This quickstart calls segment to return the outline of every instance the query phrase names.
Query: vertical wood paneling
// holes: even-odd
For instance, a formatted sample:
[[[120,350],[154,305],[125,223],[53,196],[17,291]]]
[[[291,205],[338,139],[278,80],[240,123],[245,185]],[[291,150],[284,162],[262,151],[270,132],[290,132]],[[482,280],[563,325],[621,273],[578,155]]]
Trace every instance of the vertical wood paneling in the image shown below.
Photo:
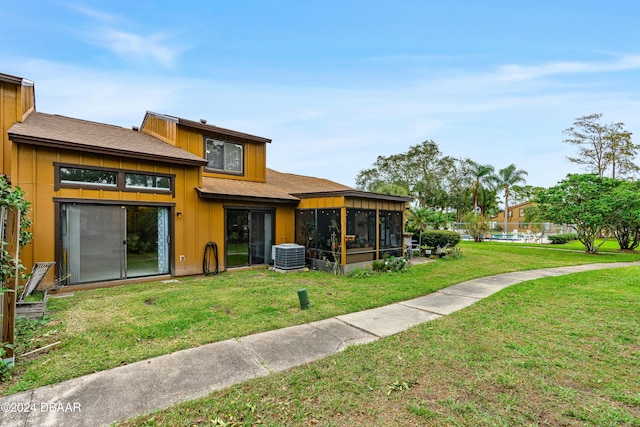
[[[142,131],[158,138],[172,145],[176,145],[177,124],[175,122],[164,119],[163,118],[151,115],[147,115],[145,118],[144,125]]]
[[[11,166],[12,166],[11,142],[8,138],[7,131],[14,123],[18,121],[18,117],[17,112],[21,110],[20,102],[18,100],[18,86],[10,83],[0,82],[0,130],[2,133],[0,140],[1,144],[0,149],[1,162],[0,163],[0,174],[5,174],[10,178],[12,174]]]

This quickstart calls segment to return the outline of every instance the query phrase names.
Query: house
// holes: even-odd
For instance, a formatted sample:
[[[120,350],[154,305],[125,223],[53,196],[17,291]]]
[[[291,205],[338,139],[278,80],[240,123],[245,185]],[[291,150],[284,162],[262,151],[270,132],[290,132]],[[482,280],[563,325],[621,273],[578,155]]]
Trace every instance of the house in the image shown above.
[[[511,232],[514,230],[523,231],[530,230],[535,231],[530,228],[535,226],[529,223],[526,218],[527,214],[526,213],[527,209],[535,206],[535,203],[528,201],[522,202],[509,207],[508,212],[508,228],[507,232]],[[490,219],[495,225],[504,228],[505,211],[503,210]]]
[[[572,233],[576,230],[570,225],[552,224],[554,223],[531,221],[528,217],[527,210],[536,206],[535,202],[528,201],[509,206],[508,221],[508,233],[516,231],[520,234],[537,234],[546,235]],[[492,228],[500,227],[499,229],[504,228],[504,209],[490,219]]]
[[[272,260],[272,246],[283,243],[304,244],[308,263],[322,268],[328,261],[338,263],[343,272],[390,254],[401,255],[405,205],[410,198],[364,192],[324,179],[277,172],[266,167],[266,154],[270,139],[210,125],[204,120],[196,121],[147,111],[140,127],[126,128],[36,111],[34,82],[22,78],[0,73],[0,125],[2,133],[1,172],[12,185],[22,187],[32,205],[33,242],[22,250],[21,258],[28,269],[35,261],[56,261],[56,277],[65,278],[65,284],[80,289],[143,280],[203,273],[203,254],[211,241],[217,249],[219,270],[269,264]]]

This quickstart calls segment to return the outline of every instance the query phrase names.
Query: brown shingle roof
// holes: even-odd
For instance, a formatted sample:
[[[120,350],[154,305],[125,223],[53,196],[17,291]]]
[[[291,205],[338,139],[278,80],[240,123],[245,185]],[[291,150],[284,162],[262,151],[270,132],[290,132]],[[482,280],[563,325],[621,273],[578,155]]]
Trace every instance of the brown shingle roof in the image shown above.
[[[265,183],[219,178],[203,177],[203,185],[198,191],[202,197],[231,198],[243,198],[260,199],[266,201],[277,201],[296,204],[300,199],[292,193],[310,193],[352,190],[353,188],[324,179],[306,176],[283,173],[271,169],[267,169],[266,179]]]
[[[268,183],[283,189],[290,194],[307,193],[320,193],[342,191],[355,190],[351,187],[325,179],[307,176],[279,172],[271,169],[267,169],[266,179]]]
[[[334,195],[362,198],[388,200],[407,202],[412,198],[379,194],[360,191],[348,186],[325,179],[307,176],[279,172],[271,169],[267,169],[266,183],[219,178],[203,177],[203,186],[197,190],[201,197],[210,198],[244,200],[250,199],[258,201],[296,204],[301,198]]]
[[[299,198],[304,198],[330,196],[340,196],[360,198],[408,202],[412,200],[410,197],[396,196],[362,191],[336,182],[321,178],[279,172],[271,169],[267,169],[267,182],[273,185],[283,189],[290,194]]]
[[[174,163],[196,165],[206,165],[206,160],[187,151],[166,143],[145,133],[121,127],[62,116],[32,112],[24,122],[14,124],[8,131],[9,137],[13,142],[41,145],[57,148],[64,148],[92,152]]]
[[[291,195],[286,191],[272,184],[268,183],[219,178],[203,177],[202,187],[197,190],[202,197],[211,198],[234,199],[254,199],[275,202],[291,203],[295,204],[300,200],[296,197]]]

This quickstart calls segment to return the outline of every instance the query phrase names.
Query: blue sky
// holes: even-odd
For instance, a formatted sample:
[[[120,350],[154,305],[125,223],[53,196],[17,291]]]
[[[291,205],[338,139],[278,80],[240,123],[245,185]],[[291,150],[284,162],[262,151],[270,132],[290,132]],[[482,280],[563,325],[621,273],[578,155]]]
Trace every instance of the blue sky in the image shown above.
[[[73,1],[25,0],[8,2],[0,10],[0,72],[21,76],[36,82],[37,110],[128,127],[140,124],[147,110],[198,120],[204,117],[208,123],[273,139],[267,158],[268,166],[279,171],[324,177],[353,186],[357,172],[372,165],[377,156],[402,152],[427,139],[435,141],[444,154],[490,164],[499,169],[511,163],[529,172],[527,184],[550,187],[570,172],[581,171],[565,159],[576,150],[563,142],[563,132],[577,117],[602,112],[604,123],[624,122],[636,141],[640,136],[640,3],[634,0],[482,1],[353,0],[245,1]]]

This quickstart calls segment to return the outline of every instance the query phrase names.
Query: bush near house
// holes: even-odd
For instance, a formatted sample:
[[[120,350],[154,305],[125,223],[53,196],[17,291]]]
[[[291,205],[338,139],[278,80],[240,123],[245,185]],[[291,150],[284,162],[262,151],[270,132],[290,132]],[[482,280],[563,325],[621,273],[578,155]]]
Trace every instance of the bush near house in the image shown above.
[[[443,230],[427,230],[422,233],[422,245],[427,247],[438,248],[438,247],[443,248],[446,246],[452,247],[457,245],[460,242],[461,238],[460,234],[456,232]]]
[[[550,240],[551,244],[564,244],[577,239],[577,235],[574,233],[568,233],[566,234],[549,235],[548,238]]]

